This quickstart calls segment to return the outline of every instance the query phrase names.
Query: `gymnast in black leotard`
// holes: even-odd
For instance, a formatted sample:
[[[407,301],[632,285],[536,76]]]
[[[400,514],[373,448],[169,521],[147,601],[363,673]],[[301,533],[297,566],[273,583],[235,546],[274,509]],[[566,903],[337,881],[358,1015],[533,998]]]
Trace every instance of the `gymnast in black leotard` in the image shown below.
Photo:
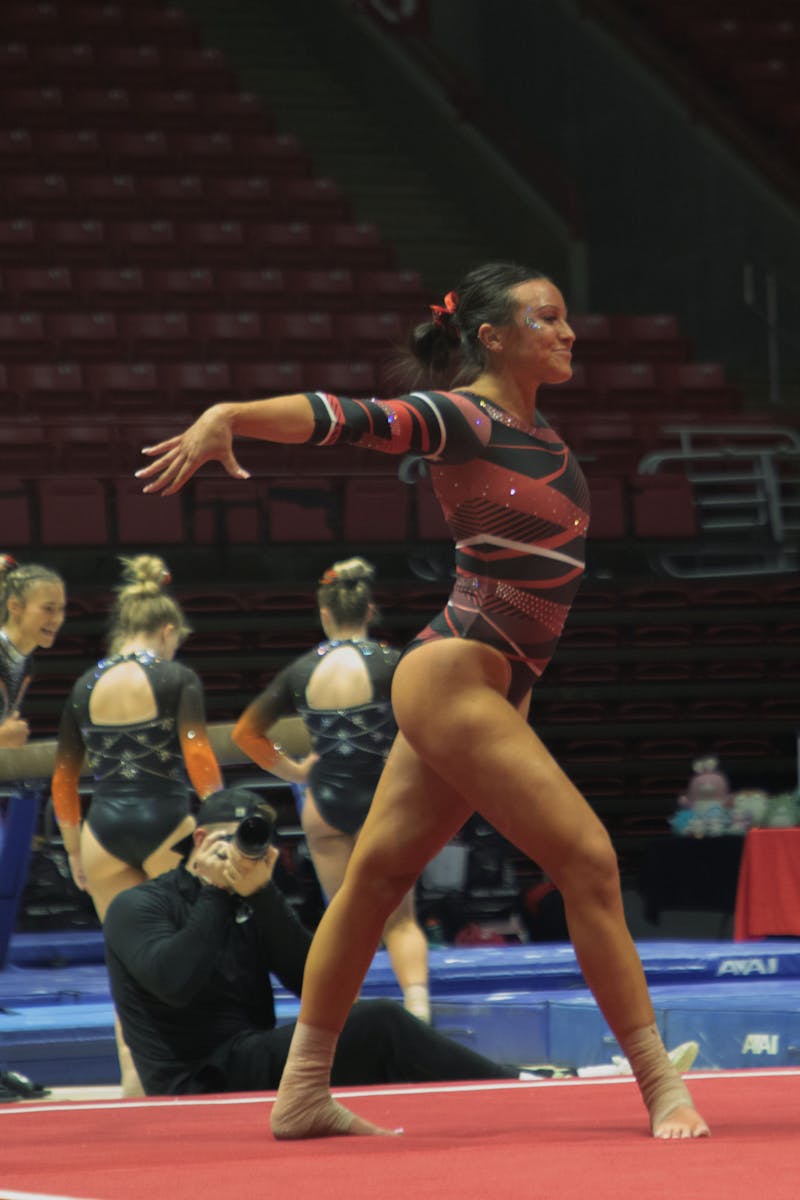
[[[240,717],[232,733],[233,741],[266,770],[293,783],[301,812],[301,823],[322,890],[330,900],[339,889],[396,732],[390,697],[391,681],[400,653],[385,643],[369,638],[369,624],[375,613],[370,584],[375,571],[362,557],[335,564],[324,573],[317,592],[320,617],[327,639],[282,670]],[[427,981],[427,942],[415,918],[413,890],[406,895],[385,925],[384,939],[409,1011],[427,1021],[430,1016]],[[267,732],[279,719],[299,714],[310,736],[314,752],[299,763],[283,754]]]
[[[122,560],[123,578],[112,616],[109,655],[77,680],[62,712],[52,784],[53,804],[75,884],[90,894],[101,923],[112,900],[124,890],[175,867],[182,857],[172,847],[194,831],[190,783],[201,799],[220,788],[223,780],[207,735],[201,683],[194,671],[172,660],[189,629],[179,604],[166,590],[171,579],[162,558],[144,555]],[[124,1097],[141,1095],[142,1088],[119,1025],[115,1023]],[[82,819],[79,780],[86,759],[93,777],[93,792],[86,819]]]
[[[534,861],[560,890],[575,951],[587,982],[636,1077],[655,1137],[688,1139],[709,1133],[661,1042],[642,966],[625,920],[616,854],[602,822],[547,751],[527,720],[530,689],[553,651],[583,567],[582,545],[588,522],[586,486],[568,450],[538,414],[539,387],[569,380],[574,336],[560,289],[540,273],[514,263],[490,263],[472,270],[411,334],[411,355],[425,377],[425,389],[392,401],[350,401],[319,393],[212,406],[180,435],[145,450],[156,461],[139,472],[149,491],[177,492],[204,462],[219,459],[233,477],[247,477],[233,454],[233,436],[325,446],[344,440],[389,453],[415,452],[431,460],[434,484],[456,538],[458,579],[447,608],[397,665],[391,689],[398,732],[343,883],[321,920],[306,964],[300,1015],[270,1121],[275,1137],[293,1138],[381,1132],[334,1101],[328,1083],[337,1039],[369,964],[386,915],[431,858],[475,810]]]

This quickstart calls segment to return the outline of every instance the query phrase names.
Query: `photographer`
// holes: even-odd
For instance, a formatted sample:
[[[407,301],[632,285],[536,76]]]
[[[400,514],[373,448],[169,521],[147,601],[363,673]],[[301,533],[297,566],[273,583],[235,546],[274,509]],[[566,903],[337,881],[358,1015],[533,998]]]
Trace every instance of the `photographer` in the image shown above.
[[[187,859],[173,871],[121,893],[109,907],[104,927],[111,991],[146,1094],[185,1094],[276,1089],[281,1078],[294,1025],[276,1026],[270,972],[292,993],[299,995],[310,938],[271,879],[278,853],[274,847],[241,845],[241,821],[257,815],[274,822],[274,812],[256,794],[243,788],[227,788],[208,796],[199,811]],[[435,1032],[391,1000],[360,1001],[351,1010],[334,1060],[334,1086],[517,1077],[517,1071],[492,1062]]]

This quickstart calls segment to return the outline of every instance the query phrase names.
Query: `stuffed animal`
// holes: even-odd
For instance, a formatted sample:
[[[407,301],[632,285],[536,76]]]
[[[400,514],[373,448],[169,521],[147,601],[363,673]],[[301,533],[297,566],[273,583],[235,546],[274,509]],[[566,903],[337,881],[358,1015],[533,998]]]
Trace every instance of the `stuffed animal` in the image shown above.
[[[770,797],[767,807],[765,822],[767,828],[790,828],[796,825],[798,821],[798,793],[785,793]]]
[[[670,823],[674,832],[681,836],[718,836],[729,832],[731,793],[728,779],[720,770],[716,756],[694,760],[693,767],[694,774],[689,783],[686,793],[678,798],[678,811],[671,819]]]
[[[745,835],[750,829],[763,825],[769,801],[769,796],[765,791],[758,789],[745,789],[737,792],[733,795],[730,813],[730,833]]]

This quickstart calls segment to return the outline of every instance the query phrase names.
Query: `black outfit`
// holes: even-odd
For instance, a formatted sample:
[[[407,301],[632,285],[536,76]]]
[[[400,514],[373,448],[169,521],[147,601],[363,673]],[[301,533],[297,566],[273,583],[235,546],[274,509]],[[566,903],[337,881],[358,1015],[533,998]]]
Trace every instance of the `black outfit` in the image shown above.
[[[298,996],[311,937],[296,919],[283,895],[272,883],[245,901],[198,879],[182,867],[119,894],[110,905],[104,926],[107,964],[113,1000],[145,1091],[149,1094],[188,1094],[277,1089],[293,1032],[293,1023],[276,1028],[270,972]],[[357,1002],[348,1018],[337,1049],[332,1076],[334,1086],[487,1078],[513,1078],[517,1074],[436,1033],[391,1000]]]
[[[86,820],[95,837],[108,852],[137,870],[191,811],[191,793],[185,763],[205,754],[205,719],[202,686],[195,672],[179,662],[162,660],[145,651],[106,658],[78,678],[62,713],[53,783],[54,803],[59,820],[78,823],[76,780],[85,755],[93,774],[93,794]],[[151,719],[120,725],[93,724],[89,713],[92,691],[105,672],[124,661],[135,661],[145,673],[152,689],[158,715]]]
[[[4,631],[0,629],[0,722],[4,721],[18,708],[20,700],[30,680],[33,655],[25,655],[18,651]]]
[[[309,733],[314,751],[320,756],[309,772],[308,785],[321,816],[332,827],[346,834],[355,834],[364,823],[386,758],[397,731],[391,704],[391,681],[400,653],[384,643],[369,639],[337,639],[322,642],[279,673],[257,700],[262,727],[267,727],[279,718],[294,714],[300,715]],[[360,654],[372,686],[372,699],[363,705],[333,710],[312,708],[306,700],[307,687],[316,668],[327,655],[344,646],[350,646]]]

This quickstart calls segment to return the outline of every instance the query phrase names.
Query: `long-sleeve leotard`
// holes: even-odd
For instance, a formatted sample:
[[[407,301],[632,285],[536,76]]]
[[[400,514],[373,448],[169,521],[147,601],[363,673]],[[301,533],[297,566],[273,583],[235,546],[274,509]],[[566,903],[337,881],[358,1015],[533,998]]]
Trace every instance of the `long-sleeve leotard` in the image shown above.
[[[320,393],[308,393],[316,422],[311,441],[324,447],[342,442],[397,455],[412,453],[428,460],[434,489],[456,544],[456,580],[446,607],[417,637],[411,646],[434,639],[452,637],[481,640],[502,652],[513,670],[509,698],[517,703],[543,672],[554,651],[584,570],[586,535],[589,523],[589,494],[585,478],[568,447],[537,411],[535,423],[529,426],[475,393],[420,391],[392,400],[357,400]]]
[[[201,797],[223,786],[221,775],[207,736],[201,683],[194,671],[184,665],[139,653],[105,659],[79,677],[62,712],[52,786],[54,809],[61,825],[77,825],[81,818],[78,782],[85,757],[93,776],[93,795],[86,819],[91,830],[108,852],[138,869],[190,811],[189,779]],[[117,725],[94,724],[89,715],[91,696],[97,681],[112,667],[132,659],[146,672],[158,711],[152,719]]]
[[[4,631],[0,629],[0,723],[18,709],[31,677],[32,655],[24,655],[18,651]]]

